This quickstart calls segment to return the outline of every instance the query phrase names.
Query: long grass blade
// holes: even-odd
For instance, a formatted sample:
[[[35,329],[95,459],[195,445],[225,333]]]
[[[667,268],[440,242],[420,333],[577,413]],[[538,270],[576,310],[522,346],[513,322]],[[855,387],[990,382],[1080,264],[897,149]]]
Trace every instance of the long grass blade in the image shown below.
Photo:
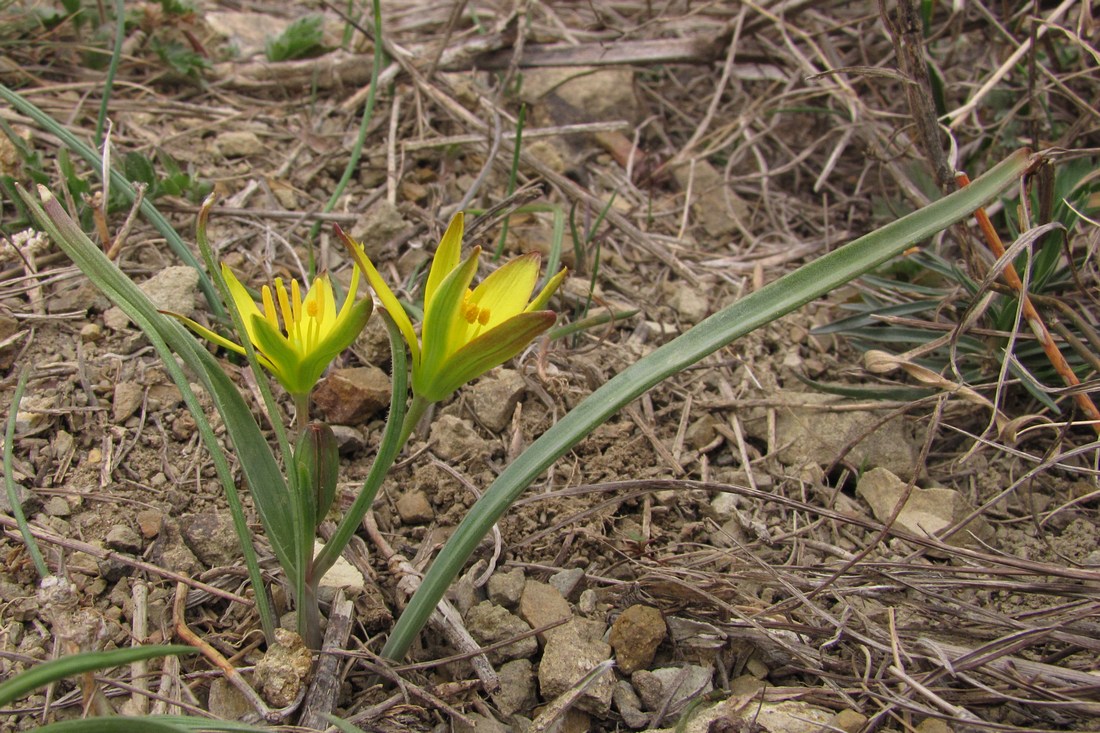
[[[1033,161],[1028,151],[1021,149],[967,187],[856,240],[804,266],[714,314],[690,330],[619,373],[551,427],[501,473],[465,517],[431,567],[400,618],[381,654],[391,660],[400,661],[441,598],[483,537],[532,481],[588,434],[630,402],[666,378],[690,366],[724,346],[848,282],[965,217],[1007,189],[1027,171]]]
[[[30,375],[31,367],[27,365],[21,371],[13,397],[6,429],[3,451],[3,468],[5,487],[13,516],[17,523],[26,546],[40,578],[45,578],[50,575],[49,569],[30,530],[19,499],[13,477],[13,449],[18,410]]]

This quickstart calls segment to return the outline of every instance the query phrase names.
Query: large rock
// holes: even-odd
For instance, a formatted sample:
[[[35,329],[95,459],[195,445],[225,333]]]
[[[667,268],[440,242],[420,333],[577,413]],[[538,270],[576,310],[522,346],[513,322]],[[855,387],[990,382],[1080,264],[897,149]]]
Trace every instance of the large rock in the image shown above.
[[[514,410],[525,390],[525,385],[522,375],[515,370],[501,369],[496,373],[480,380],[470,388],[468,395],[472,411],[483,425],[494,432],[499,432],[505,429],[511,421]]]

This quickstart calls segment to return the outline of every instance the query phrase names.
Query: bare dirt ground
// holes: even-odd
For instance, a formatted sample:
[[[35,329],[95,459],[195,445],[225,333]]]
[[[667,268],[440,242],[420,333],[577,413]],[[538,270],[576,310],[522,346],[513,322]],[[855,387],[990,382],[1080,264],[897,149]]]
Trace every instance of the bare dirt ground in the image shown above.
[[[184,623],[245,674],[278,725],[325,729],[327,711],[366,730],[628,730],[795,731],[1100,730],[1100,565],[1096,437],[1018,319],[999,284],[978,310],[960,272],[980,283],[992,262],[973,224],[950,230],[917,255],[760,330],[660,385],[582,442],[514,505],[450,597],[474,639],[492,650],[479,670],[433,627],[395,673],[374,657],[404,600],[386,550],[422,568],[503,464],[613,374],[746,293],[940,195],[951,164],[976,176],[1019,146],[1057,147],[1092,171],[1099,142],[1097,29],[1088,3],[930,5],[928,21],[870,3],[420,2],[383,5],[384,67],[360,162],[332,211],[322,214],[356,144],[374,50],[369,9],[330,5],[132,3],[109,107],[114,161],[132,172],[151,165],[151,198],[190,242],[198,203],[210,187],[221,195],[211,222],[216,247],[245,283],[306,276],[312,258],[346,284],[351,267],[329,229],[335,221],[361,240],[384,274],[416,302],[419,273],[455,208],[478,214],[521,190],[503,238],[498,220],[466,243],[558,254],[573,274],[554,304],[562,325],[618,314],[535,347],[442,405],[390,476],[328,612],[348,620],[346,641],[322,654],[301,689],[276,689],[222,493],[189,415],[146,341],[45,238],[32,233],[5,189],[0,293],[2,402],[10,404],[20,367],[32,365],[10,465],[50,568],[74,582],[76,605],[63,612],[40,603],[37,575],[5,503],[0,590],[0,679],[67,652],[176,640]],[[92,140],[115,23],[105,10],[28,2],[2,5],[0,80],[86,140]],[[202,655],[55,684],[0,712],[3,732],[80,716],[88,691],[124,713],[172,712],[255,721],[261,711]],[[1072,226],[1061,262],[1073,275],[1045,282],[1039,303],[1086,388],[1096,380],[1096,221]],[[111,206],[103,236],[119,267],[178,309],[210,322],[210,308],[162,237],[140,218],[122,239],[127,206]],[[96,220],[80,195],[102,192],[94,171],[62,155],[59,140],[7,106],[0,116],[19,141],[0,136],[4,179],[68,191],[94,233]],[[366,474],[384,414],[348,407],[378,372],[337,372],[348,383],[318,410],[344,427],[341,489],[346,503]],[[943,345],[884,375],[864,368],[864,350],[903,352],[949,333],[966,315],[966,368],[952,370]],[[263,45],[308,13],[324,15],[322,43],[303,59],[269,62]],[[375,320],[334,369],[389,368],[381,328]],[[859,306],[887,316],[838,332],[824,328]],[[922,286],[933,308],[885,312],[916,297],[893,281]],[[1016,202],[990,208],[1006,242]],[[609,657],[617,664],[581,689],[582,674]],[[1047,405],[1020,384],[1038,371]],[[268,558],[275,599],[286,608],[276,564]],[[1100,208],[1086,173],[1084,212]],[[1005,349],[1016,350],[1018,370],[1000,369]],[[824,384],[865,390],[838,396],[813,387]],[[932,122],[947,111],[952,141]],[[254,378],[230,365],[246,392]],[[918,361],[939,380],[919,379]]]

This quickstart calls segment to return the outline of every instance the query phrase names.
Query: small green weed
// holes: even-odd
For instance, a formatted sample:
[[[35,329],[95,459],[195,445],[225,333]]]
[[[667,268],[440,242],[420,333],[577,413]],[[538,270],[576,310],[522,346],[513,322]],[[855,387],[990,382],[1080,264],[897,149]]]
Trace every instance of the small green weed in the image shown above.
[[[319,15],[311,15],[296,20],[279,36],[269,39],[265,45],[265,52],[268,59],[275,62],[304,58],[320,54],[324,51],[323,42],[323,18]]]

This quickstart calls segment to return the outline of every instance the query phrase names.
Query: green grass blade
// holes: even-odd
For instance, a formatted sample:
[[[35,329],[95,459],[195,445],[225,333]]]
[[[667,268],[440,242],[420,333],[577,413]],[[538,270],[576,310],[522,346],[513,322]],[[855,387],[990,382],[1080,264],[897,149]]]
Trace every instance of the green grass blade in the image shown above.
[[[293,537],[287,530],[290,497],[282,474],[271,450],[243,398],[216,360],[195,338],[173,319],[161,314],[143,292],[102,253],[45,189],[40,190],[49,213],[30,195],[20,189],[19,194],[38,225],[57,243],[89,279],[143,331],[157,351],[194,417],[204,443],[211,454],[218,475],[224,486],[235,526],[256,593],[256,600],[265,632],[271,639],[274,629],[274,618],[263,589],[259,567],[232,473],[225,456],[186,377],[176,362],[175,353],[199,376],[226,425],[276,555],[290,573],[293,568]]]
[[[98,152],[37,107],[4,85],[0,83],[0,97],[52,134],[58,137],[70,149],[82,157],[97,176],[101,175],[101,159]],[[199,274],[200,286],[211,308],[217,317],[224,317],[225,313],[211,281],[194,255],[170,223],[146,197],[142,202],[140,210],[143,215],[166,240],[170,248],[183,263],[196,269]],[[130,182],[118,170],[110,169],[110,186],[112,190],[120,191],[128,201],[134,202],[136,194]]]
[[[29,528],[17,494],[12,472],[14,440],[18,409],[31,371],[29,364],[21,370],[13,397],[6,429],[3,451],[3,468],[5,487],[13,516],[19,527],[24,542],[41,579],[50,575],[49,569]]]
[[[218,720],[209,718],[164,715],[135,717],[113,716],[62,721],[34,729],[36,733],[186,733],[190,731],[220,731],[228,733],[262,733],[272,730],[238,722]]]
[[[402,614],[381,654],[391,660],[401,660],[440,599],[484,536],[532,481],[599,425],[662,380],[690,366],[739,337],[769,323],[844,284],[960,220],[1007,189],[1026,172],[1033,160],[1027,151],[1018,151],[967,187],[856,240],[808,264],[723,309],[613,377],[550,428],[501,473],[465,517],[427,573],[421,585]]]
[[[192,647],[183,645],[149,645],[151,646],[132,647],[102,652],[91,652],[68,656],[39,664],[0,684],[0,707],[6,707],[15,700],[38,688],[64,678],[95,670],[125,665],[134,662],[163,656],[178,655],[195,651]]]
[[[109,102],[121,55],[125,33],[125,0],[116,0],[115,5],[116,26],[115,35],[115,42],[104,82],[101,102],[97,118],[94,139],[96,146],[101,145],[103,141],[103,132],[107,116]]]

